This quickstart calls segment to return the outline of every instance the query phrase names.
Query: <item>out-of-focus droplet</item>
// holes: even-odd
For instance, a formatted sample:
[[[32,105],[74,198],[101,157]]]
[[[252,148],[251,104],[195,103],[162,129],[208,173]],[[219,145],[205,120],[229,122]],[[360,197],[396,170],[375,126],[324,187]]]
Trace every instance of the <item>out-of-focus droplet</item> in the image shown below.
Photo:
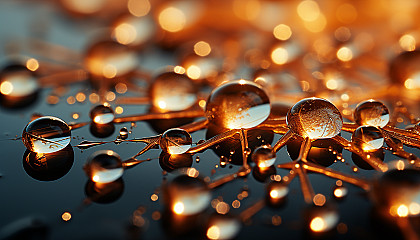
[[[120,129],[119,134],[119,138],[124,140],[128,138],[128,129],[125,127],[124,127]]]
[[[252,160],[258,167],[263,168],[267,168],[273,165],[276,159],[276,154],[273,150],[271,146],[267,145],[263,145],[255,149],[252,155]]]
[[[102,150],[96,152],[90,156],[85,165],[84,169],[89,178],[94,182],[99,183],[109,183],[114,181],[120,178],[124,171],[121,159],[119,155],[113,151],[109,150]]]
[[[212,240],[221,239],[227,240],[230,239],[234,239],[237,235],[238,234],[241,227],[241,225],[238,219],[230,216],[228,215],[214,215],[210,217],[209,222],[206,233],[207,238]]]
[[[276,181],[272,181],[267,185],[266,190],[266,202],[267,202],[269,206],[276,208],[283,206],[286,201],[287,196],[289,192],[288,186],[285,184],[281,182]]]
[[[106,105],[96,105],[90,112],[90,117],[94,123],[99,124],[106,124],[110,123],[114,120],[114,116],[115,118],[114,112],[110,106]]]

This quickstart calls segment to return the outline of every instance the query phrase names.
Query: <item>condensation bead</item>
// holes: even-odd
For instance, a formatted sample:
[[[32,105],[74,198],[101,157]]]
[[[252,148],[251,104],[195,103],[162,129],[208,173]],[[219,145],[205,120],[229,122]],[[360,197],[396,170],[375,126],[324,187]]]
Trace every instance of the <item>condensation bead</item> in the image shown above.
[[[260,86],[252,82],[244,80],[234,81],[225,83],[213,90],[207,102],[206,109],[206,116],[210,122],[222,128],[231,129],[251,128],[257,126],[261,123],[266,120],[270,113],[270,104],[268,96]]]
[[[127,46],[111,41],[102,41],[94,44],[88,49],[84,62],[85,66],[89,73],[99,77],[112,78],[120,77],[126,75],[135,71],[138,65],[137,57],[135,52]]]
[[[282,206],[285,202],[289,192],[289,189],[287,185],[281,182],[275,181],[268,183],[266,190],[266,201],[269,206],[274,207],[278,207]]]
[[[267,168],[273,165],[276,159],[276,154],[273,150],[271,146],[267,145],[263,145],[255,149],[251,157],[253,162],[256,163],[257,166],[261,168]]]
[[[175,129],[170,129],[163,133],[160,139],[159,144],[162,150],[170,154],[180,154],[184,153],[190,149],[192,144],[192,139],[190,135],[187,131],[186,131],[182,129],[173,128]]]
[[[211,198],[211,194],[205,182],[200,178],[191,177],[187,175],[180,175],[167,185],[165,186],[164,191],[164,200],[167,208],[177,215],[181,215],[185,216],[192,215],[199,213],[203,211],[209,206]]]
[[[381,132],[377,127],[369,126],[360,126],[353,132],[352,137],[352,143],[356,148],[366,152],[375,151],[379,149],[383,146],[384,140],[384,138]]]
[[[307,98],[298,102],[292,107],[287,115],[287,123],[290,129],[295,133],[305,138],[308,137],[312,139],[332,138],[340,133],[343,123],[341,114],[337,108],[332,103],[327,100],[319,98]]]
[[[371,100],[364,101],[358,104],[355,109],[353,114],[354,120],[358,125],[363,126],[363,125],[379,127],[381,128],[385,126],[389,123],[390,118],[388,109],[382,102],[376,101],[371,99]]]
[[[181,111],[189,108],[193,106],[197,101],[197,93],[195,85],[189,77],[185,75],[172,72],[166,72],[157,76],[152,83],[150,87],[149,92],[153,106],[154,107],[160,110],[167,111]]]
[[[241,228],[241,224],[238,218],[233,217],[228,215],[221,215],[217,214],[219,215],[214,215],[209,219],[209,223],[206,234],[209,239],[221,239],[226,240],[235,238],[239,232]]]
[[[36,119],[30,122],[24,129],[22,135],[22,140],[27,149],[33,152],[42,153],[50,153],[58,151],[63,149],[70,143],[71,139],[71,134],[70,127],[62,120],[58,118],[49,116],[45,116]]]
[[[85,164],[84,169],[87,175],[93,182],[102,183],[107,183],[112,182],[120,178],[124,171],[121,159],[119,155],[113,151],[109,150],[100,150],[91,155]]]
[[[128,138],[129,131],[128,130],[126,127],[124,127],[120,129],[119,136],[120,139],[124,140]]]
[[[373,190],[371,196],[379,211],[386,216],[401,217],[418,217],[420,214],[420,171],[409,163],[405,161],[400,160],[389,164],[391,169],[386,172],[375,181],[373,185]]]
[[[99,106],[95,106],[90,112],[90,117],[94,123],[99,124],[105,124],[109,123],[113,121],[115,117],[113,109],[109,106],[103,105],[97,105]]]

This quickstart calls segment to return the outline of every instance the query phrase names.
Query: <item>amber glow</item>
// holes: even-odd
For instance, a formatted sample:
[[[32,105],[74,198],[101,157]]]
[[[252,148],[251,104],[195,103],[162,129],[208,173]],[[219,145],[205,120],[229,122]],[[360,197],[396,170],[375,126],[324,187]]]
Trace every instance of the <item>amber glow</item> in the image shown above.
[[[151,8],[151,4],[150,4],[149,0],[129,0],[127,6],[130,13],[135,16],[139,17],[144,16],[148,14]]]
[[[181,66],[175,66],[174,68],[174,72],[179,74],[183,74],[187,71],[184,70],[186,69]]]
[[[156,194],[152,194],[151,197],[152,202],[153,201],[157,201],[158,199],[158,195]]]
[[[181,215],[184,211],[184,204],[181,202],[176,202],[173,206],[173,212],[176,214]]]
[[[404,161],[400,160],[398,160],[396,164],[396,168],[399,170],[404,170],[405,169],[405,165]]]
[[[94,182],[98,182],[100,179],[101,178],[97,175],[93,175],[92,177],[92,181]]]
[[[275,190],[271,190],[270,193],[270,197],[274,199],[280,198],[279,197],[279,192],[278,191],[274,189]]]
[[[86,99],[86,95],[84,93],[80,92],[78,93],[77,93],[75,97],[78,102],[84,102]]]
[[[64,221],[68,221],[71,220],[71,216],[72,217],[70,213],[68,212],[64,212],[61,217],[62,217],[63,222]]]
[[[119,106],[118,105],[115,109],[115,113],[118,114],[122,114],[124,111],[123,107]]]
[[[180,10],[180,9],[173,7],[168,7],[161,11],[158,18],[159,23],[162,28],[163,29],[170,32],[176,32],[180,31],[185,28],[186,22],[186,18],[185,13]]]
[[[402,49],[406,51],[414,51],[416,48],[416,40],[413,36],[409,34],[404,34],[399,40],[399,44]]]
[[[194,52],[198,55],[203,57],[209,55],[211,52],[211,47],[207,42],[203,41],[198,41],[194,46]]]
[[[271,58],[273,62],[279,65],[284,64],[288,61],[289,56],[288,52],[285,48],[279,47],[275,49],[274,49],[271,54]]]
[[[211,226],[207,231],[207,234],[206,234],[209,239],[219,239],[220,235],[220,230],[218,226],[213,226],[215,225]]]
[[[408,210],[409,210],[407,206],[403,204],[401,204],[397,209],[397,213],[399,217],[407,217],[409,212]]]
[[[323,206],[325,204],[326,200],[325,196],[322,194],[316,194],[313,199],[313,203],[318,206]]]
[[[273,31],[273,34],[277,39],[282,40],[287,40],[291,37],[292,33],[291,29],[288,25],[282,24],[280,24],[276,26]]]
[[[116,92],[122,94],[126,93],[128,89],[126,84],[122,83],[117,83],[115,87]]]
[[[325,226],[325,222],[323,218],[319,217],[315,217],[310,223],[310,227],[312,231],[316,232],[320,232],[324,230]]]
[[[220,202],[216,205],[216,209],[217,213],[222,214],[226,214],[228,213],[230,209],[229,204],[228,204],[225,202]]]
[[[115,27],[114,32],[115,37],[118,42],[125,45],[132,43],[133,43],[136,38],[137,34],[137,32],[135,28],[131,25],[127,23],[122,23]]]
[[[201,75],[201,69],[199,67],[195,65],[192,65],[187,68],[187,74],[190,78],[196,80],[194,79],[199,79]]]
[[[318,5],[317,2],[310,0],[304,0],[299,4],[297,8],[297,12],[300,18],[305,21],[311,22],[316,20],[320,15],[320,10]]]
[[[0,90],[1,94],[6,95],[8,95],[12,93],[14,88],[12,83],[8,81],[3,81],[5,82],[2,82],[0,86]]]
[[[344,192],[339,188],[337,189],[335,189],[334,192],[334,196],[338,198],[340,198],[344,196]]]
[[[353,56],[353,53],[351,49],[347,47],[342,47],[337,51],[337,55],[336,53],[338,59],[345,62],[352,60]]]
[[[416,203],[417,202],[413,202],[408,206],[410,215],[416,215],[420,214],[420,204]]]
[[[27,69],[29,69],[31,71],[36,71],[39,67],[39,63],[36,59],[32,58],[31,58],[26,61],[26,65]]]

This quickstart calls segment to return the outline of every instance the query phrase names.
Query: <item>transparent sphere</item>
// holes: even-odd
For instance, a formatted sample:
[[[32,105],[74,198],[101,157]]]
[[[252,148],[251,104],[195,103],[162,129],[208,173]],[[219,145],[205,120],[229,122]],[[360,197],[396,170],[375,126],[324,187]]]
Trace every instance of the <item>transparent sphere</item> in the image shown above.
[[[239,232],[241,228],[241,224],[238,218],[233,217],[228,215],[221,215],[217,214],[210,217],[206,235],[208,239],[222,239],[226,240],[235,238]]]
[[[182,154],[188,151],[191,147],[192,143],[192,139],[189,133],[182,129],[175,128],[165,131],[161,136],[159,144],[162,150],[170,154]]]
[[[153,106],[158,109],[166,111],[181,111],[189,108],[194,105],[197,101],[197,91],[195,86],[193,82],[189,77],[185,75],[172,72],[166,72],[157,76],[152,83],[150,87],[149,92]]]
[[[379,127],[381,128],[387,125],[389,122],[390,117],[388,108],[381,102],[377,101],[371,99],[371,100],[364,101],[358,104],[355,109],[353,114],[354,120],[357,124],[361,126],[365,125]]]
[[[91,109],[90,113],[90,117],[94,123],[99,124],[104,124],[111,123],[114,119],[115,117],[113,109],[109,106],[105,105],[98,105]]]
[[[322,206],[312,206],[312,208],[307,212],[309,223],[309,228],[312,232],[317,233],[323,233],[328,232],[334,229],[337,225],[339,221],[339,215],[336,208],[332,207],[328,205],[324,205]]]
[[[251,157],[253,162],[256,163],[257,166],[261,168],[267,168],[273,165],[276,159],[276,153],[275,153],[270,145],[264,145],[255,149]]]
[[[267,185],[266,190],[266,202],[269,206],[274,207],[279,207],[283,206],[286,200],[287,196],[289,192],[289,189],[287,185],[281,182],[276,181],[272,181]]]
[[[203,211],[209,206],[211,198],[211,194],[205,182],[201,178],[195,177],[191,177],[187,175],[181,175],[177,177],[166,186],[164,190],[164,200],[166,207],[176,214],[185,216],[192,215],[199,213]]]
[[[412,51],[403,52],[394,58],[390,63],[389,71],[390,79],[394,82],[406,87],[408,89],[420,89],[420,50],[416,50]]]
[[[386,172],[375,181],[373,185],[372,197],[379,211],[383,214],[388,216],[390,215],[394,217],[416,217],[420,215],[420,170],[405,161],[400,160],[389,164],[391,169]]]
[[[71,139],[71,131],[69,126],[62,120],[58,118],[50,116],[44,116],[36,119],[27,124],[23,131],[22,136],[22,140],[27,149],[33,152],[42,153],[50,153],[58,151],[63,149],[70,143]]]
[[[155,30],[155,25],[153,19],[149,16],[137,17],[131,14],[127,14],[118,18],[112,25],[112,34],[114,39],[121,44],[138,47],[143,45],[147,42],[154,36]]]
[[[214,124],[221,128],[232,129],[251,128],[257,126],[264,121],[265,121],[270,114],[270,104],[268,96],[260,86],[252,82],[244,80],[238,80],[225,83],[213,90],[206,104],[206,115],[210,123]]]
[[[342,117],[340,112],[332,103],[327,100],[319,98],[306,98],[296,103],[289,111],[286,118],[289,128],[295,133],[305,138],[308,137],[312,139],[332,138],[340,133],[343,123]]]
[[[93,182],[102,183],[109,183],[114,181],[120,178],[124,171],[121,159],[119,155],[113,151],[109,150],[102,150],[94,153],[90,156],[85,165],[84,169],[87,175]]]
[[[9,106],[18,106],[16,107],[27,105],[33,102],[38,92],[40,87],[34,72],[28,70],[25,66],[21,65],[11,65],[4,68],[0,73],[0,97],[3,105]]]
[[[119,138],[124,140],[128,138],[129,131],[128,130],[126,127],[124,127],[120,129],[119,134]]]
[[[109,78],[114,78],[123,76],[128,74],[136,70],[138,63],[137,57],[135,52],[127,46],[111,41],[101,41],[103,42],[98,42],[91,46],[87,51],[86,56],[84,60],[85,67],[89,72],[95,76]]]
[[[352,143],[357,149],[368,152],[375,151],[379,149],[383,146],[384,140],[384,138],[381,132],[377,127],[371,126],[360,126],[353,132],[352,137]]]

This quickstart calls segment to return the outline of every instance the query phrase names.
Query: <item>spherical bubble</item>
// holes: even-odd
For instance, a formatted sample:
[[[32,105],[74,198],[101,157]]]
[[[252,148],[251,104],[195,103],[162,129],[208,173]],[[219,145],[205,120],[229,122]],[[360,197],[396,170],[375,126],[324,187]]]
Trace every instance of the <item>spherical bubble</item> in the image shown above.
[[[311,206],[311,208],[306,212],[309,228],[312,232],[317,233],[325,233],[330,231],[334,229],[338,223],[339,221],[339,215],[336,208],[333,207],[327,204],[326,205],[320,206]]]
[[[99,124],[106,124],[111,123],[114,119],[115,117],[113,109],[110,106],[106,105],[98,105],[91,109],[90,113],[90,117],[94,123]]]
[[[252,154],[252,160],[258,167],[263,168],[267,168],[273,165],[276,159],[276,153],[275,153],[270,145],[264,145],[255,149],[253,153]]]
[[[165,111],[181,111],[189,108],[193,106],[197,101],[197,91],[195,86],[191,79],[187,75],[180,74],[173,72],[166,72],[157,76],[152,83],[150,87],[149,92],[152,102],[153,107]]]
[[[119,134],[119,138],[123,140],[127,139],[128,137],[129,132],[127,128],[125,127],[124,127],[120,129]]]
[[[112,34],[116,41],[122,44],[132,46],[138,47],[143,45],[147,42],[154,36],[155,30],[155,25],[152,18],[149,16],[136,17],[136,16],[130,14],[126,14],[118,18],[112,25]]]
[[[353,114],[354,120],[358,125],[363,126],[361,125],[373,126],[381,128],[387,125],[389,122],[390,117],[388,108],[381,102],[377,101],[371,99],[371,100],[364,101],[358,104],[355,109]]]
[[[209,205],[211,198],[211,194],[205,182],[200,178],[191,177],[187,175],[181,175],[177,177],[167,185],[165,186],[164,193],[164,200],[166,207],[177,215],[187,216],[197,214],[205,210]]]
[[[221,215],[217,214],[210,217],[209,222],[207,229],[206,235],[208,239],[222,239],[226,240],[230,239],[234,239],[240,231],[241,225],[240,221],[236,218],[229,215]]]
[[[163,133],[160,139],[159,144],[162,150],[170,154],[182,154],[189,150],[191,147],[192,143],[192,139],[189,133],[186,131],[182,129],[173,128],[168,130]]]
[[[369,126],[360,126],[353,132],[352,137],[352,142],[353,146],[360,150],[367,152],[375,151],[379,149],[383,146],[384,140],[384,138],[381,132],[377,127]]]
[[[45,116],[36,119],[27,124],[23,131],[22,136],[22,140],[27,149],[33,152],[42,153],[50,153],[58,151],[63,149],[70,143],[71,139],[71,134],[70,127],[62,120],[58,118],[49,116]]]
[[[113,122],[106,124],[97,124],[93,122],[90,125],[89,129],[91,134],[96,137],[99,138],[105,138],[111,136],[114,132],[115,130],[115,126]]]
[[[381,176],[374,182],[372,194],[371,196],[381,214],[386,216],[401,217],[416,217],[420,215],[420,170],[414,167],[406,161],[399,160],[394,163],[395,164],[389,163],[390,169]],[[395,168],[391,168],[393,164]]]
[[[343,123],[341,114],[337,108],[332,103],[327,100],[319,98],[307,98],[296,103],[290,110],[286,118],[289,128],[295,133],[305,138],[315,139],[332,138],[340,133]]]
[[[96,203],[103,204],[108,204],[117,201],[122,195],[124,191],[124,182],[122,178],[121,178],[109,183],[104,183],[94,182],[90,180],[86,183],[85,188],[85,193],[89,200],[90,200]]]
[[[260,86],[252,82],[244,80],[238,80],[225,83],[213,90],[207,102],[206,109],[206,115],[210,123],[212,123],[222,128],[231,129],[251,128],[257,126],[264,121],[265,121],[270,114],[270,103],[267,95]]]
[[[420,51],[418,50],[413,51],[403,52],[394,58],[390,63],[389,71],[390,79],[394,82],[406,87],[408,89],[420,89]]]
[[[11,65],[4,68],[0,73],[0,101],[3,106],[12,108],[17,107],[23,107],[33,103],[37,96],[40,88],[34,73],[24,66],[22,65]]]
[[[266,202],[269,206],[274,207],[279,207],[283,206],[286,200],[287,196],[289,192],[289,189],[287,185],[281,182],[276,181],[272,181],[267,185],[266,190]]]
[[[109,150],[102,150],[94,153],[90,156],[85,165],[84,169],[87,175],[93,182],[102,183],[109,183],[114,181],[118,179],[122,176],[124,170],[123,168],[121,159],[119,155],[113,151]]]
[[[104,41],[93,44],[87,51],[86,56],[84,60],[85,68],[93,75],[98,77],[113,78],[120,77],[128,74],[136,70],[138,63],[137,57],[134,51],[127,46],[111,41]]]

